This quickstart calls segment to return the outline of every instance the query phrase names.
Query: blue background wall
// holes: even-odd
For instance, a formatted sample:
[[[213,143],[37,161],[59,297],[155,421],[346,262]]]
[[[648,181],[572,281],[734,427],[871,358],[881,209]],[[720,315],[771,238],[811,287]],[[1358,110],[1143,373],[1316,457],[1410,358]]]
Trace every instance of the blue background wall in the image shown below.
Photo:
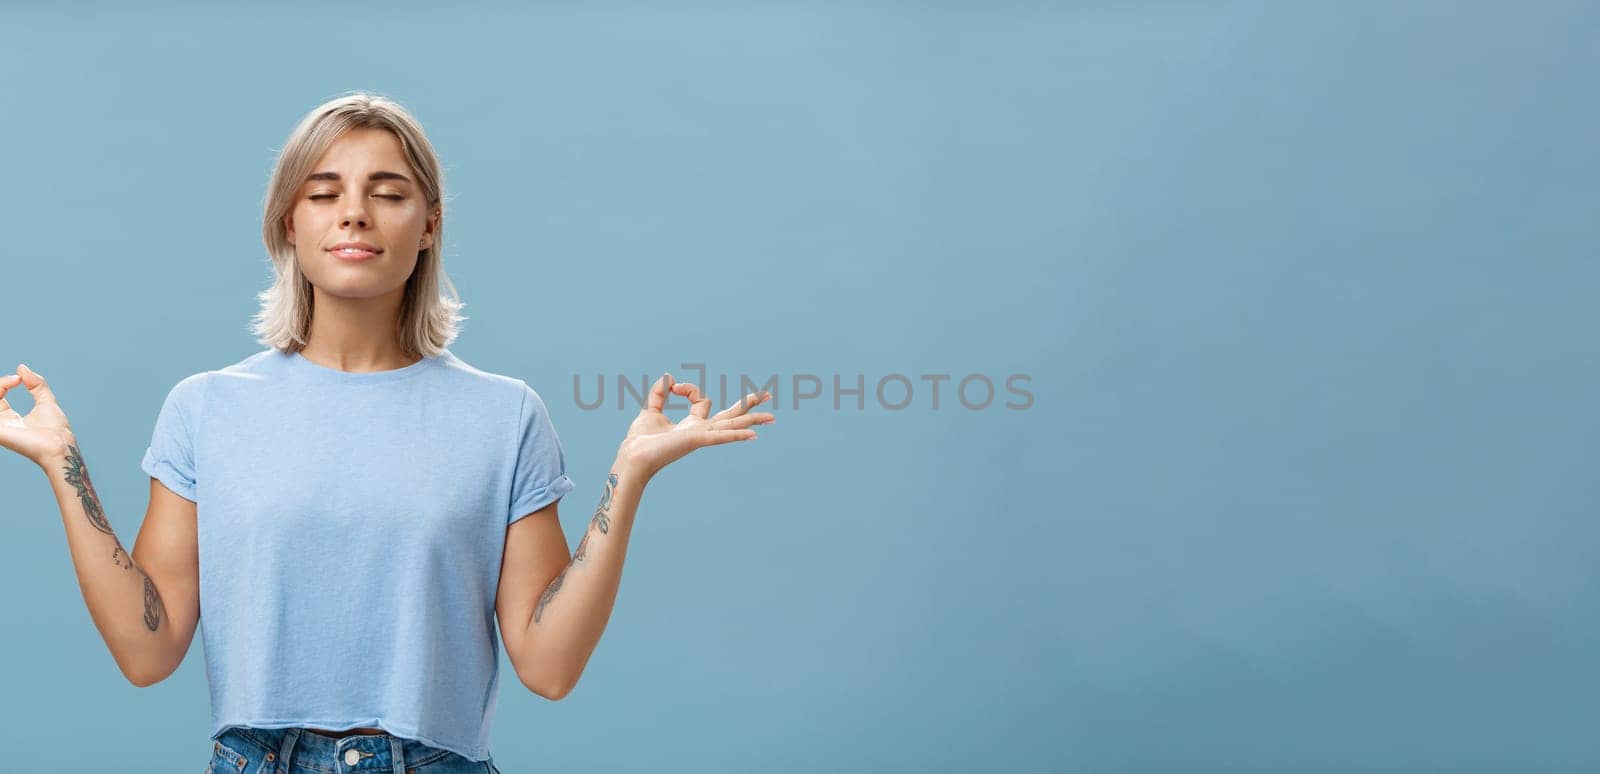
[[[24,361],[51,379],[76,428],[112,523],[131,547],[149,486],[138,465],[165,392],[182,376],[234,362],[259,349],[244,329],[269,272],[259,236],[260,201],[275,152],[304,111],[351,88],[390,94],[418,114],[447,166],[446,262],[471,316],[453,352],[478,367],[526,379],[547,398],[580,490],[564,502],[563,521],[575,545],[632,412],[578,407],[571,381],[705,365],[711,376],[780,376],[779,422],[754,443],[704,450],[668,469],[645,496],[612,622],[575,693],[553,704],[503,680],[492,751],[504,771],[1107,771],[1594,770],[1600,634],[1596,561],[1596,204],[1600,7],[1579,3],[705,4],[669,13],[624,3],[516,11],[372,4],[221,10],[194,4],[75,13],[9,7],[0,17],[4,241],[0,370]],[[0,585],[7,589],[0,727],[7,771],[200,771],[210,750],[201,644],[169,680],[141,690],[124,681],[86,613],[50,489],[30,462],[0,456]],[[921,374],[986,375],[1003,390],[986,410],[964,409],[945,382],[937,411]],[[890,373],[915,383],[911,406],[885,410],[872,387]],[[866,381],[866,409],[833,408],[832,375]],[[1006,410],[1008,375],[1029,374],[1032,406]],[[823,396],[793,406],[792,378],[819,375]]]

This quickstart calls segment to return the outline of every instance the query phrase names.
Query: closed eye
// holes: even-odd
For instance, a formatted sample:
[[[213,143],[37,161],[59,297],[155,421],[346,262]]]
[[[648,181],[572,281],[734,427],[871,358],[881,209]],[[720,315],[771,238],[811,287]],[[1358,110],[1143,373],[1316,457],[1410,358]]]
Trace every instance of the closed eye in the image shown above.
[[[336,198],[336,195],[330,194],[318,194],[307,197],[312,200],[329,199]],[[402,200],[406,197],[399,195],[376,195],[380,198],[385,198],[398,201],[398,200]]]

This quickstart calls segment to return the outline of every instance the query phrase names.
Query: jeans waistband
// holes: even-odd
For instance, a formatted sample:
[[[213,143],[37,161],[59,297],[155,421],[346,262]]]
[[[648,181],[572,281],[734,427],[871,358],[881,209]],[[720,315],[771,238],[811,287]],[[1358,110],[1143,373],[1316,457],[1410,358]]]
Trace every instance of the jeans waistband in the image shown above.
[[[359,734],[338,738],[321,735],[302,728],[285,728],[271,729],[241,726],[233,726],[224,730],[217,738],[231,737],[256,746],[261,757],[270,752],[279,762],[292,760],[298,765],[309,765],[333,771],[371,772],[375,774],[404,773],[407,768],[420,766],[452,754],[448,751],[414,740],[387,734]]]

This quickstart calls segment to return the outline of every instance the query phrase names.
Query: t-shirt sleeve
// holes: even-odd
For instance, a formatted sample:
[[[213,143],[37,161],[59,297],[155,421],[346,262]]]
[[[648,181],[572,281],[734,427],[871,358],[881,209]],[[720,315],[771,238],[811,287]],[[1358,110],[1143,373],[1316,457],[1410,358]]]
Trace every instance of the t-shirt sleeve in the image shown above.
[[[558,500],[576,487],[567,475],[562,447],[545,405],[536,391],[522,381],[522,399],[519,420],[519,443],[513,476],[511,503],[507,517],[507,525]]]
[[[200,399],[203,392],[205,373],[187,377],[170,390],[159,413],[149,446],[140,465],[147,474],[161,481],[170,491],[192,502],[196,501],[196,470],[194,450],[194,435]]]

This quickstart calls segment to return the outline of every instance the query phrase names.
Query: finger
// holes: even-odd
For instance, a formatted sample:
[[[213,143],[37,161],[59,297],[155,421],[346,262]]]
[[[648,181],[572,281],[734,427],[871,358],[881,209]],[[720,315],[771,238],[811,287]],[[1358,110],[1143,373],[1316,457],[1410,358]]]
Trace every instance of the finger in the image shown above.
[[[4,397],[7,391],[17,386],[21,383],[20,377],[14,374],[0,376],[0,413],[13,410]]]
[[[771,424],[777,419],[771,413],[759,412],[757,413],[713,421],[710,428],[714,430],[731,429],[743,429],[759,424]]]
[[[703,419],[708,419],[712,401],[703,395],[698,387],[691,383],[679,383],[672,386],[672,391],[677,394],[685,395],[691,402],[690,414]]]
[[[714,420],[718,420],[736,417],[744,414],[749,408],[760,404],[770,397],[770,391],[762,391],[748,394],[739,401],[715,415]]]
[[[717,445],[740,441],[754,440],[757,436],[753,430],[710,430],[701,433],[697,441],[700,446]]]
[[[672,382],[670,372],[666,372],[653,385],[648,396],[645,411],[659,414],[662,413],[666,397],[666,392],[671,386]]]
[[[24,364],[19,364],[17,374],[37,405],[56,402],[56,398],[44,378]]]

